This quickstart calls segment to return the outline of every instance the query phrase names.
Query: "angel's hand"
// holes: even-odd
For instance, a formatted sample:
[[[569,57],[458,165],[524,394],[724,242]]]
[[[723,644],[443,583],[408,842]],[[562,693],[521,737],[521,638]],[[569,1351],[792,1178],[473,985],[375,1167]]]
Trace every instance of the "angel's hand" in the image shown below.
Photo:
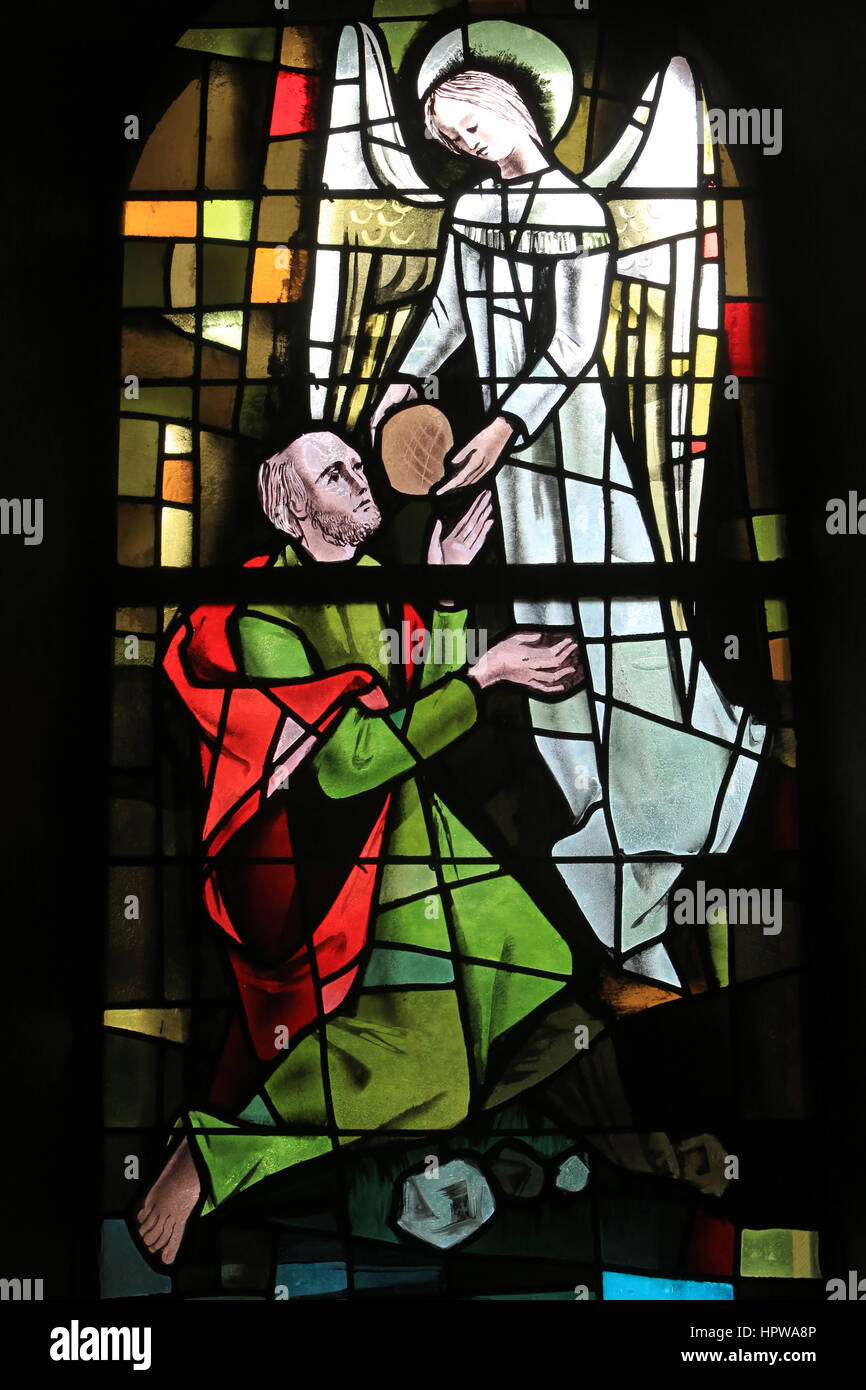
[[[469,565],[483,545],[493,523],[492,494],[485,490],[475,500],[446,536],[442,537],[442,521],[437,520],[430,542],[427,559],[429,565]]]
[[[452,458],[451,463],[459,469],[450,479],[435,490],[440,495],[473,484],[494,468],[513,433],[513,427],[505,417],[499,416],[477,433],[469,443]]]
[[[389,386],[380,400],[370,420],[370,433],[372,442],[375,443],[376,433],[385,416],[398,405],[417,399],[417,391],[408,383],[395,382]]]

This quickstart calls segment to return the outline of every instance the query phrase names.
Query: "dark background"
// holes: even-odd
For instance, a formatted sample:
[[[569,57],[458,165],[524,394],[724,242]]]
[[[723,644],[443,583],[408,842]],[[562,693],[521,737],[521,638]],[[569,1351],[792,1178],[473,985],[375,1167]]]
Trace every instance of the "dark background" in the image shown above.
[[[44,1277],[46,1299],[96,1295],[101,1154],[100,1041],[106,869],[110,646],[115,598],[113,501],[120,288],[119,211],[124,185],[123,116],[142,109],[180,32],[215,15],[187,4],[160,0],[145,7],[77,8],[28,17],[33,29],[6,30],[3,190],[3,495],[45,498],[45,539],[39,548],[0,536],[3,667],[3,1159],[0,1276]],[[783,153],[765,160],[767,239],[777,320],[780,412],[777,453],[783,464],[791,533],[791,606],[807,922],[814,953],[806,1042],[820,1085],[819,1147],[827,1225],[837,1233],[839,1270],[866,1269],[866,1198],[862,1182],[866,1045],[861,1021],[866,963],[863,915],[866,814],[863,704],[866,537],[829,537],[824,526],[827,499],[865,485],[860,421],[864,366],[859,240],[864,215],[861,144],[864,18],[853,4],[793,5],[776,0],[680,3],[667,4],[699,36],[737,89],[738,104],[783,108]],[[302,15],[277,12],[263,0],[261,24]],[[779,1153],[779,1164],[809,1163],[810,1157]],[[630,4],[605,6],[628,24]]]

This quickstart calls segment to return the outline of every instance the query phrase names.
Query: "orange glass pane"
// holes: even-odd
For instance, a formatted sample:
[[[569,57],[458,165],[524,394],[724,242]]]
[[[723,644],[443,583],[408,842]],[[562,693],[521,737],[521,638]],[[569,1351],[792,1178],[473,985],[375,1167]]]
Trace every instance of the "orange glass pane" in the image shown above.
[[[124,234],[129,236],[180,237],[195,237],[197,228],[197,203],[193,201],[170,200],[160,201],[136,201],[125,203],[124,218]]]
[[[193,480],[192,461],[184,459],[169,459],[164,462],[163,477],[163,498],[167,501],[172,501],[182,503],[193,503]]]
[[[779,681],[789,681],[791,677],[791,663],[790,644],[788,638],[772,639],[770,645],[771,662],[773,679]]]
[[[254,303],[290,302],[299,299],[303,286],[307,261],[307,252],[290,249],[286,250],[272,247],[261,247],[256,249],[251,297]]]

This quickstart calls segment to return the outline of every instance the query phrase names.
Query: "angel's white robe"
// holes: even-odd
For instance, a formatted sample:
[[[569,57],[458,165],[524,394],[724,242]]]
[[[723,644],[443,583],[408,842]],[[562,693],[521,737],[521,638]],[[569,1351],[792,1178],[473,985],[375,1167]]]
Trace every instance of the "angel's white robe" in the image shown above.
[[[436,372],[468,336],[487,409],[511,417],[516,435],[495,480],[508,563],[650,562],[657,560],[625,460],[609,426],[597,365],[607,314],[614,232],[606,205],[562,168],[552,168],[514,180],[486,179],[456,202],[434,300],[397,374],[421,380]],[[575,601],[515,602],[518,623],[579,629],[587,676],[585,688],[562,701],[529,700],[537,746],[571,808],[576,829],[552,849],[561,874],[597,936],[626,967],[659,980],[680,983],[662,941],[667,926],[668,892],[682,870],[681,856],[727,850],[741,821],[767,730],[725,698],[693,652],[687,633],[673,629],[670,606],[655,599],[605,600],[575,596]]]

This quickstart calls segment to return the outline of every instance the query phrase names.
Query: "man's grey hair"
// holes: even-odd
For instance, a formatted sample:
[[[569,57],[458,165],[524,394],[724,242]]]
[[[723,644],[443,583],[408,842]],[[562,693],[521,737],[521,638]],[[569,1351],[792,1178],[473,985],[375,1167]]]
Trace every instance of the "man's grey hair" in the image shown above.
[[[292,456],[295,445],[294,441],[279,452],[264,460],[259,469],[257,483],[259,499],[265,513],[273,526],[295,538],[301,538],[301,528],[294,512],[293,507],[303,516],[307,510],[307,490],[295,467]]]

